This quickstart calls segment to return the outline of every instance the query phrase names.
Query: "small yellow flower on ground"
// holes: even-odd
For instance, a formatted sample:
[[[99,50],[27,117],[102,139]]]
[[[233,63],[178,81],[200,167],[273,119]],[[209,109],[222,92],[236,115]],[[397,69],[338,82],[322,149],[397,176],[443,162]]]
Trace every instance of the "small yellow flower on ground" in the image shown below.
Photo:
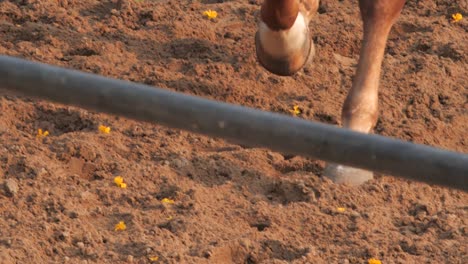
[[[122,184],[123,182],[123,177],[119,176],[117,176],[114,178],[114,182],[118,185]]]
[[[217,17],[217,12],[213,10],[207,10],[203,12],[203,15],[207,17],[209,19],[213,19]]]
[[[292,110],[288,110],[295,116],[296,116],[301,113],[301,110],[300,110],[298,105],[294,105]]]
[[[111,128],[103,125],[100,125],[99,128],[99,130],[101,133],[108,134],[110,133]]]
[[[343,207],[339,207],[338,206],[337,211],[341,213],[345,212],[346,209]]]
[[[49,135],[49,133],[46,129],[46,131],[41,130],[43,129],[38,129],[36,137],[39,138],[43,138]]]
[[[124,221],[120,221],[117,225],[116,223],[114,230],[117,231],[122,231],[126,230],[126,225]]]
[[[452,22],[455,22],[453,23],[461,21],[463,17],[461,13],[455,13],[457,14],[452,14]]]
[[[372,258],[368,260],[368,264],[381,264],[381,261],[377,259],[373,258]]]
[[[152,261],[158,261],[159,259],[159,257],[157,256],[156,256],[149,257],[149,260]]]
[[[122,176],[117,176],[114,178],[114,182],[118,187],[122,188],[126,188],[127,186],[127,184],[123,182],[124,180]]]
[[[173,204],[174,202],[174,200],[167,198],[163,198],[161,201],[162,203]]]

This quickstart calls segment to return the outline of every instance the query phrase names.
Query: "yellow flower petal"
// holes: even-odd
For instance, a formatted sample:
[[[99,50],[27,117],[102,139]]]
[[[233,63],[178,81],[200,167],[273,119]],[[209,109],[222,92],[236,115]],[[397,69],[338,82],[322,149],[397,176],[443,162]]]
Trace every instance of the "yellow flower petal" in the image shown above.
[[[368,260],[368,264],[381,264],[381,261],[377,259],[373,258],[372,258]]]
[[[453,18],[452,22],[457,22],[461,21],[463,17],[461,13],[455,13],[457,14],[452,14],[452,20]]]
[[[289,112],[290,112],[295,116],[296,116],[301,113],[301,110],[300,110],[298,105],[294,105],[292,110],[289,110]]]
[[[111,128],[103,125],[100,125],[99,128],[98,128],[101,133],[108,134],[110,133]]]
[[[165,198],[161,200],[162,203],[173,204],[174,202],[174,200],[167,198]]]
[[[114,179],[114,183],[119,186],[120,185],[122,184],[124,179],[122,179],[124,178],[120,176],[116,176]]]
[[[38,129],[36,137],[38,138],[42,138],[48,136],[49,134],[49,133],[46,129],[46,131],[41,130],[43,129]]]
[[[119,186],[121,188],[126,188],[127,186],[127,184],[125,183],[120,183]]]
[[[126,225],[124,221],[120,221],[117,225],[116,223],[114,230],[117,231],[122,231],[126,230]]]
[[[209,19],[213,19],[217,17],[217,12],[213,10],[207,10],[203,12],[203,15],[207,17]]]
[[[153,256],[148,258],[150,259],[148,260],[152,261],[156,261],[160,258],[157,256]]]
[[[337,211],[341,213],[345,212],[346,209],[343,207],[339,207],[335,209],[337,210]]]

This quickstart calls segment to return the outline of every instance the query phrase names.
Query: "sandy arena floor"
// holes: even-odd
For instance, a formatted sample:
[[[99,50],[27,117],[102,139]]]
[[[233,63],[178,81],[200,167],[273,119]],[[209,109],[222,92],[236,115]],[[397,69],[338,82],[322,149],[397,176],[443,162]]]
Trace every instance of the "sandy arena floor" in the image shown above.
[[[0,100],[0,185],[0,263],[343,263],[367,263],[371,257],[386,263],[468,263],[467,236],[467,194],[460,191],[378,175],[376,179],[357,188],[335,185],[320,177],[325,162],[271,152],[264,149],[246,148],[202,136],[79,109],[2,93]],[[301,118],[339,125],[341,105],[351,84],[360,46],[361,24],[356,0],[324,0],[311,28],[318,52],[311,67],[291,78],[278,77],[264,71],[255,60],[253,39],[260,0],[138,0],[101,1],[93,0],[0,0],[0,53],[165,88],[185,93],[285,114],[297,103],[302,111]],[[464,0],[409,1],[390,37],[383,67],[380,95],[380,117],[374,133],[468,153],[467,19],[451,24],[451,13],[466,12],[468,5]],[[217,10],[218,18],[209,21],[201,14],[208,9]],[[113,181],[118,174],[123,177],[128,188],[118,188]],[[38,128],[50,131],[50,135],[42,139],[35,138]],[[99,125],[111,126],[110,134],[98,133]],[[114,231],[118,221],[125,221],[126,231]],[[174,200],[173,204],[161,202],[165,198]]]

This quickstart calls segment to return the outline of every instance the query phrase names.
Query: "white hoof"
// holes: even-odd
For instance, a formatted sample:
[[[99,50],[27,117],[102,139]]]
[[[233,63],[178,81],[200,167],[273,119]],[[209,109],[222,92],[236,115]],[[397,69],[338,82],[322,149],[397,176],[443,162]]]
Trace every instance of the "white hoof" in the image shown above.
[[[341,184],[347,184],[357,186],[355,185],[360,185],[369,180],[373,179],[373,172],[365,170],[352,167],[345,166],[337,164],[329,163],[324,170],[323,175],[324,176],[332,180],[333,182]]]

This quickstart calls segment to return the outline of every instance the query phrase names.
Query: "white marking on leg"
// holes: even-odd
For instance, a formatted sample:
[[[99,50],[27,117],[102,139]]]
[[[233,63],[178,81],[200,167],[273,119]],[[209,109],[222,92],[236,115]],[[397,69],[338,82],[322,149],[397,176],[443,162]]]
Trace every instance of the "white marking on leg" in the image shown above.
[[[298,15],[293,25],[290,29],[286,30],[282,30],[276,31],[272,30],[261,20],[259,27],[259,32],[260,42],[262,45],[265,52],[271,56],[280,58],[288,55],[302,49],[303,45],[307,41],[306,37],[307,37],[308,26],[305,17],[299,12]]]

